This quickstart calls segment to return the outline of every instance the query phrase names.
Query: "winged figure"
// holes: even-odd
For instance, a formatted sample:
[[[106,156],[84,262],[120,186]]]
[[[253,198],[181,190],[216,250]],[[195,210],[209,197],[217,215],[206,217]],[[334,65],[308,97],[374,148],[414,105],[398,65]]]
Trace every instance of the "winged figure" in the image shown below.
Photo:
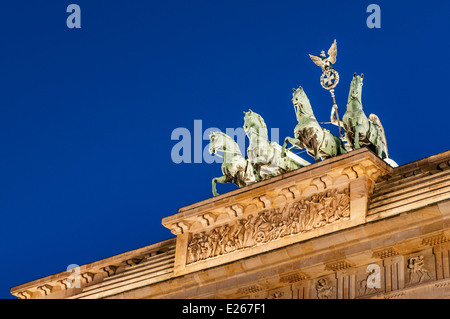
[[[309,54],[310,57],[314,63],[322,68],[322,70],[325,70],[331,67],[331,65],[335,63],[336,62],[337,48],[337,44],[335,39],[329,50],[328,51],[328,58],[323,50],[321,52],[320,56],[317,56]]]
[[[381,139],[386,146],[386,151],[385,149],[386,154],[386,157],[390,157],[389,156],[387,148],[387,142],[384,129],[378,116],[372,113],[372,114],[369,115],[369,120],[371,120],[374,124],[379,126],[380,128]]]

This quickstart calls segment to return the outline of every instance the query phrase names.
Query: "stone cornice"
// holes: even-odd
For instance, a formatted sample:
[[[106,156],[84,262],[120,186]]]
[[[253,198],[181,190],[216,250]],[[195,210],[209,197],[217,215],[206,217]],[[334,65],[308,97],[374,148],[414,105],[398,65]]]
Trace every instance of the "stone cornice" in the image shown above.
[[[200,270],[322,235],[355,226],[366,221],[368,202],[376,181],[389,176],[393,173],[393,169],[367,149],[362,149],[307,166],[280,176],[221,195],[180,209],[178,214],[163,218],[162,224],[177,235],[177,248],[174,271],[178,275]]]
[[[211,298],[211,291],[216,291],[212,287],[221,286],[221,299],[230,296],[242,296],[257,293],[269,287],[289,283],[301,283],[317,277],[329,275],[344,276],[352,274],[353,269],[372,263],[377,263],[389,265],[398,260],[403,260],[403,255],[414,253],[421,249],[428,248],[427,239],[439,236],[443,231],[434,232],[430,230],[437,225],[449,222],[450,216],[442,214],[445,208],[440,209],[437,204],[417,211],[412,211],[402,215],[397,215],[387,219],[380,219],[371,223],[362,224],[344,231],[336,232],[313,238],[305,242],[300,242],[217,266],[179,276],[175,275],[170,279],[158,285],[150,286],[141,285],[152,298],[164,298],[170,296],[174,298],[183,298],[200,289],[209,292],[204,295],[195,294],[199,298]],[[126,291],[117,296],[121,298],[131,298],[139,294],[139,288],[134,286],[134,290]],[[385,246],[386,242],[392,241],[393,237],[403,239],[396,242],[395,246]],[[390,297],[392,293],[374,294],[374,298],[386,296]],[[272,269],[284,269],[284,272],[274,272]],[[448,285],[448,279],[438,286]],[[431,281],[429,285],[435,285]]]
[[[110,257],[88,264],[80,265],[77,271],[79,278],[79,288],[77,292],[77,287],[71,287],[68,281],[74,278],[73,273],[66,271],[58,273],[16,286],[11,289],[11,293],[21,299],[27,299],[43,297],[47,296],[56,291],[66,291],[66,297],[70,297],[70,294],[79,292],[86,287],[103,280],[103,278],[112,276],[119,270],[127,269],[136,265],[140,262],[153,256],[159,253],[167,250],[175,245],[175,237],[167,240],[120,254]]]
[[[331,285],[335,279],[354,285],[365,277],[367,263],[376,264],[390,272],[402,279],[382,292],[372,293],[368,298],[405,298],[414,294],[417,282],[408,283],[409,261],[425,254],[427,270],[436,263],[436,282],[425,277],[425,285],[444,291],[448,290],[448,256],[450,252],[450,150],[394,169],[366,149],[361,149],[286,174],[181,208],[177,214],[164,218],[162,223],[174,233],[177,237],[78,267],[81,288],[72,288],[67,280],[71,273],[62,272],[13,287],[11,293],[21,299],[46,298],[178,298],[191,297],[204,298],[279,297],[286,293],[283,287],[290,289],[302,288],[306,295],[314,293],[317,277],[328,278],[326,282]],[[312,196],[317,195],[323,199],[329,194],[344,194],[346,189],[350,192],[350,217],[340,211],[341,218],[301,233],[293,231],[286,236],[276,237],[276,232],[272,230],[272,239],[251,247],[188,263],[188,246],[195,235],[221,229],[227,224],[233,227],[248,218],[263,213],[273,216],[280,212],[286,213],[295,204],[312,201]],[[349,297],[362,297],[353,291]],[[344,297],[341,290],[336,297]],[[435,259],[430,258],[432,252]]]
[[[253,208],[259,210],[279,206],[285,203],[332,187],[336,187],[362,176],[366,176],[375,182],[379,177],[393,174],[393,167],[376,157],[369,149],[364,148],[353,152],[310,165],[274,178],[238,189],[179,209],[179,213],[162,219],[162,224],[169,229],[176,235],[191,231],[201,223],[203,229],[206,225],[210,227],[217,223],[222,224],[249,211]]]

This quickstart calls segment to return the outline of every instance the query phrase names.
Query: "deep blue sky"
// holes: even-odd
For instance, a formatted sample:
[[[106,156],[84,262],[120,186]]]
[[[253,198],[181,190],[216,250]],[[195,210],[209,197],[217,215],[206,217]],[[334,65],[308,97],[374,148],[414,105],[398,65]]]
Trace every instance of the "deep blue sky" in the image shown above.
[[[171,140],[171,132],[179,126],[193,131],[194,120],[202,120],[203,129],[214,126],[221,129],[243,127],[243,112],[250,108],[263,116],[269,128],[279,128],[281,137],[292,136],[296,121],[291,101],[292,89],[302,85],[311,101],[316,117],[321,121],[328,121],[331,107],[331,97],[319,84],[320,70],[307,56],[328,49],[335,38],[338,43],[337,69],[342,77],[336,91],[340,115],[344,115],[350,82],[354,72],[365,74],[362,100],[366,114],[377,113],[386,131],[391,158],[400,164],[405,164],[449,149],[449,28],[450,1],[365,1],[357,0],[335,1],[171,1],[26,0],[2,2],[0,13],[1,50],[0,55],[0,254],[0,298],[13,298],[9,293],[10,287],[62,271],[70,264],[84,264],[157,242],[174,236],[160,224],[162,218],[176,213],[178,208],[211,197],[211,178],[221,175],[220,164],[173,164],[170,151],[177,142]],[[81,6],[81,29],[68,29],[66,8],[71,2]],[[381,29],[368,29],[366,8],[372,2],[381,6]],[[218,186],[219,193],[235,189],[234,185]]]

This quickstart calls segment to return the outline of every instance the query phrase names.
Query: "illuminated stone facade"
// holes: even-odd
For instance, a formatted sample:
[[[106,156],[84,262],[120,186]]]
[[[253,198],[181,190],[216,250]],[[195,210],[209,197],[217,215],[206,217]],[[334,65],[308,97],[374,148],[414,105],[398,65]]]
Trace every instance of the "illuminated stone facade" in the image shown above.
[[[11,288],[11,294],[23,299],[36,298],[256,298],[309,299],[398,298],[450,298],[450,150],[394,169],[365,148],[308,166],[180,209],[177,214],[164,218],[161,223],[177,237],[168,240],[85,265],[81,265],[76,276],[63,272]],[[70,287],[76,278],[79,287]]]

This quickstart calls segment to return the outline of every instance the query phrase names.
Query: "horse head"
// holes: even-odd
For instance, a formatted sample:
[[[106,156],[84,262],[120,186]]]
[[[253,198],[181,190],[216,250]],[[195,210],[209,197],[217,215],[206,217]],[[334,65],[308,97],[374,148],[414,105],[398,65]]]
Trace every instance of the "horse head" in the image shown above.
[[[309,117],[314,117],[314,116],[310,102],[306,94],[301,86],[297,89],[293,89],[294,93],[293,94],[292,102],[297,116],[297,120],[299,120],[301,115],[305,116],[305,115]]]
[[[210,141],[209,146],[209,153],[212,154],[216,154],[218,148],[222,147],[223,142],[223,138],[219,131],[214,132],[212,131],[211,130],[209,137]]]
[[[250,133],[248,132],[252,129],[255,129],[260,135],[265,134],[265,131],[267,131],[267,127],[264,120],[263,119],[258,113],[254,112],[250,109],[248,112],[244,112],[245,116],[244,117],[244,124],[243,128],[246,133]]]
[[[227,153],[242,155],[240,151],[239,145],[229,136],[226,134],[220,131],[214,131],[216,132],[211,132],[209,136],[210,141],[209,146],[209,150],[210,154],[216,154],[218,150],[219,151],[229,152]]]
[[[361,74],[360,76],[355,73],[354,73],[352,81],[351,81],[349,94],[348,101],[349,102],[356,99],[360,102],[361,102],[362,90],[364,74]]]

